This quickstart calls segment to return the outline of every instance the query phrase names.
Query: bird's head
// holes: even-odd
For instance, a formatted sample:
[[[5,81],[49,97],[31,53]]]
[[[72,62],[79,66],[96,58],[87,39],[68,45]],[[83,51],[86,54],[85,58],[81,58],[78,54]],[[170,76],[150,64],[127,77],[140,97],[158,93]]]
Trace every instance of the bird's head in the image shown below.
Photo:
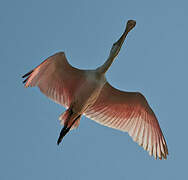
[[[137,22],[133,20],[129,20],[127,23],[126,27],[124,32],[117,42],[114,43],[111,49],[110,53],[110,57],[115,58],[118,54],[126,37],[129,31],[130,31],[135,27],[136,23]]]

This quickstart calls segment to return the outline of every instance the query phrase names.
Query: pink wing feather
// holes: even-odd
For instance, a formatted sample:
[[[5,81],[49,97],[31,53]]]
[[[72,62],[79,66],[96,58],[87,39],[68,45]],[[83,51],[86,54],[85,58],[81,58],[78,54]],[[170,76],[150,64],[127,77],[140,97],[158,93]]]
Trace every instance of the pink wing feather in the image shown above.
[[[28,73],[23,76],[23,78],[27,77],[24,82],[26,87],[38,86],[41,91],[42,92],[48,97],[57,103],[62,105],[67,108],[69,107],[74,94],[74,93],[79,86],[83,78],[83,71],[75,68],[70,65],[67,60],[64,53],[63,52],[59,52],[48,58],[44,61],[37,67]]]
[[[114,88],[108,83],[106,83],[101,92],[97,100],[84,114],[88,117],[103,125],[123,131],[128,132],[131,137],[140,145],[144,147],[145,150],[149,151],[149,154],[159,158],[159,159],[166,158],[168,151],[166,143],[155,114],[149,106],[145,98],[141,93],[131,92],[124,92]]]

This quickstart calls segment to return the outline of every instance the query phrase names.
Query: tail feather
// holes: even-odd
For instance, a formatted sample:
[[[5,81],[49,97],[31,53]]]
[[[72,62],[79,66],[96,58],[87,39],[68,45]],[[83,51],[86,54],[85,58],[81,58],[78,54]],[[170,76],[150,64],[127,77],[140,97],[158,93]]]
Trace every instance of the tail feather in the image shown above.
[[[68,108],[64,113],[61,114],[59,118],[60,122],[60,124],[65,126],[66,124],[69,128],[71,126],[72,122],[73,121],[69,121],[68,117],[70,112]],[[80,118],[78,119],[77,120],[73,125],[72,124],[71,130],[75,129],[79,126],[80,122]],[[68,119],[68,123],[67,121]]]
[[[57,143],[57,145],[59,145],[64,137],[71,129],[78,120],[80,120],[81,116],[80,114],[76,119],[73,120],[73,122],[71,122],[70,126],[69,123],[66,123],[62,129],[59,136]],[[66,114],[66,111],[65,112]]]

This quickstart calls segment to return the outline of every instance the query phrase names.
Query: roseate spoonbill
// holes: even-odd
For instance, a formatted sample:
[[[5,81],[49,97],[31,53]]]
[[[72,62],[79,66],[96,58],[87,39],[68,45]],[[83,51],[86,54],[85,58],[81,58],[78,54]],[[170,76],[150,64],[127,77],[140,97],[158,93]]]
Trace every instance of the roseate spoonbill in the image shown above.
[[[69,131],[71,129],[77,128],[79,125],[81,116],[84,115],[103,125],[123,131],[128,133],[133,139],[135,141],[157,159],[157,157],[160,159],[166,159],[168,152],[167,146],[163,135],[156,117],[154,113],[148,104],[144,96],[138,92],[126,92],[116,89],[109,84],[106,79],[105,74],[118,54],[125,39],[129,31],[135,27],[136,23],[134,20],[129,20],[127,24],[124,32],[118,41],[113,44],[109,56],[104,64],[96,69],[92,70],[82,70],[72,67],[68,62],[64,53],[65,52],[59,52],[48,58],[33,70],[23,76],[25,85],[25,87],[29,87],[38,86],[41,92],[45,94],[49,98],[68,109],[60,115],[59,120],[64,127],[62,128],[57,144],[61,142],[63,138]]]

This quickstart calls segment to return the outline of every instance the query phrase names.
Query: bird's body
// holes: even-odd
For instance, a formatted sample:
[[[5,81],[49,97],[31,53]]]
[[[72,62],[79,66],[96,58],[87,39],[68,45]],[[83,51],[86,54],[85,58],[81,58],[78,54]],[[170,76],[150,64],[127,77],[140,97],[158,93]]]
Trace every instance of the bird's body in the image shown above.
[[[96,101],[106,81],[105,75],[103,74],[98,73],[97,70],[82,70],[83,72],[84,79],[81,86],[79,87],[75,93],[74,97],[73,104],[75,104],[75,111],[77,111],[81,113],[81,114],[90,106]]]
[[[106,80],[105,73],[108,69],[119,52],[122,45],[128,33],[135,25],[135,21],[130,20],[127,24],[126,30],[118,41],[113,46],[106,62],[98,68],[94,70],[82,70],[72,67],[68,62],[65,56],[64,52],[60,52],[50,57],[33,70],[22,77],[28,77],[24,82],[26,87],[38,86],[45,95],[54,101],[62,105],[67,109],[59,118],[63,127],[58,140],[58,144],[59,144],[68,131],[79,126],[80,119],[83,114],[99,123],[113,128],[128,132],[130,136],[152,155],[160,159],[168,154],[167,146],[161,130],[156,117],[145,98],[141,93],[120,91],[112,87]]]

